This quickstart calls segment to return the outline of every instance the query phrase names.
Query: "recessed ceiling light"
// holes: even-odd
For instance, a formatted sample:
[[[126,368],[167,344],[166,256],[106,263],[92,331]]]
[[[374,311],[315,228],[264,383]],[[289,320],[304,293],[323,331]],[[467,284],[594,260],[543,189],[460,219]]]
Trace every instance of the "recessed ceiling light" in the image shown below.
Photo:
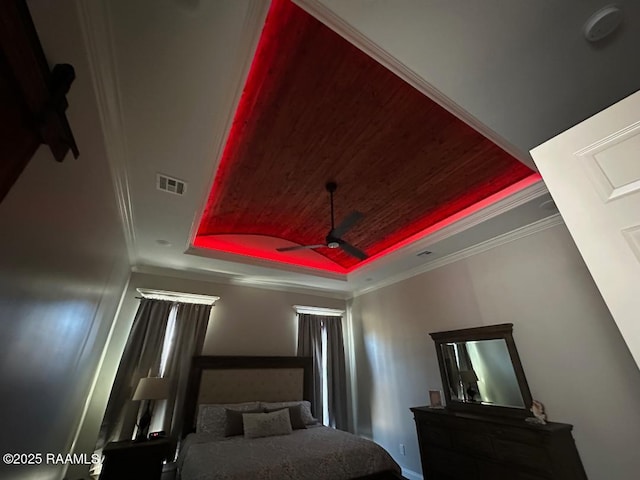
[[[595,12],[587,21],[584,26],[584,34],[586,39],[591,42],[596,42],[605,38],[612,34],[619,26],[622,22],[623,18],[623,14],[620,8],[615,5],[608,5]]]
[[[157,241],[156,239],[156,244],[158,244],[160,246],[166,247],[170,247],[172,246],[171,242],[162,239],[158,239]]]

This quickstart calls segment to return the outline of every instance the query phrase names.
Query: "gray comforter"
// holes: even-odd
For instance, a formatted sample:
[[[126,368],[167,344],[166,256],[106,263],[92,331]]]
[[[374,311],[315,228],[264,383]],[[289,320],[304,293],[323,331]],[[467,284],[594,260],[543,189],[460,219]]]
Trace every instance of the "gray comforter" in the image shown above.
[[[206,434],[190,434],[183,444],[178,462],[181,480],[340,480],[350,479],[386,470],[400,471],[399,466],[383,448],[373,442],[351,434],[330,428],[320,426],[301,430],[295,430],[289,435],[250,439],[242,437],[232,437],[222,440],[214,440]]]

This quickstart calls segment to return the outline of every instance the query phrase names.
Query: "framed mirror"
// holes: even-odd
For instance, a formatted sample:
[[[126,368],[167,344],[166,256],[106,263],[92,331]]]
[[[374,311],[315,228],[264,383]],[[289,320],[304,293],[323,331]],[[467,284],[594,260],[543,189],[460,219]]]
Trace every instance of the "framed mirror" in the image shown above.
[[[432,333],[430,335],[435,343],[447,409],[463,411],[525,417],[530,416],[532,398],[512,334],[513,324],[501,324],[491,326]]]

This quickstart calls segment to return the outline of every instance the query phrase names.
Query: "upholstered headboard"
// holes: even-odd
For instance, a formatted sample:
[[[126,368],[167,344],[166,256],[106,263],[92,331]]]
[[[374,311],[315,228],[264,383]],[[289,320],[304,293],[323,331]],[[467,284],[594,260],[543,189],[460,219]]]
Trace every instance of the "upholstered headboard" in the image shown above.
[[[272,402],[292,400],[312,400],[312,357],[275,357],[231,356],[199,356],[193,358],[186,394],[183,424],[183,436],[193,431],[199,404],[222,404],[255,401],[268,401]]]

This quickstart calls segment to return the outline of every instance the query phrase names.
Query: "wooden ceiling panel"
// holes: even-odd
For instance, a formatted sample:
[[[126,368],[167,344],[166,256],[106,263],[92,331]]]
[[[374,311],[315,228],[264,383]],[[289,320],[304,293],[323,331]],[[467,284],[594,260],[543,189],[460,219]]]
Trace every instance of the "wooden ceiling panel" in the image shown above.
[[[197,234],[200,238],[224,234],[268,235],[303,245],[322,243],[330,228],[329,198],[324,186],[329,180],[338,183],[335,201],[336,223],[356,209],[366,216],[343,237],[370,255],[374,255],[531,175],[531,170],[287,0],[278,0],[272,4],[257,52]],[[360,262],[339,249],[323,248],[316,250],[348,270]]]

